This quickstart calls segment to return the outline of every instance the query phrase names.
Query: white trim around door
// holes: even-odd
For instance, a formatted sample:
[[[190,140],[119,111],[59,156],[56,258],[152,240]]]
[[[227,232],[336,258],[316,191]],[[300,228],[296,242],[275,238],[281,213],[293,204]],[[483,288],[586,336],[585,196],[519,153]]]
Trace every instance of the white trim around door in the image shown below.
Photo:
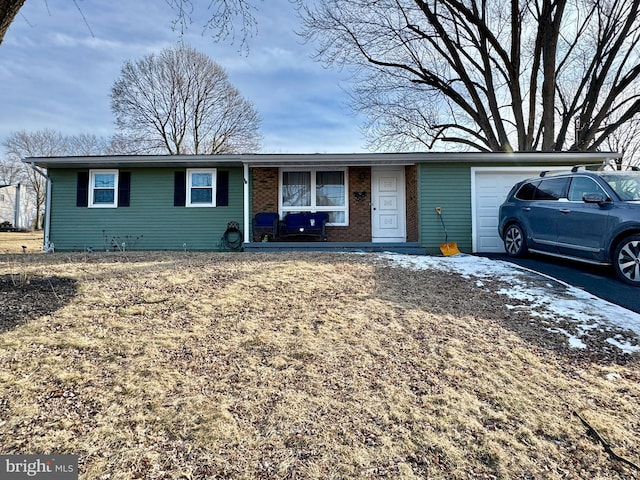
[[[371,205],[372,242],[406,242],[406,195],[404,166],[400,167],[371,167],[372,198]]]

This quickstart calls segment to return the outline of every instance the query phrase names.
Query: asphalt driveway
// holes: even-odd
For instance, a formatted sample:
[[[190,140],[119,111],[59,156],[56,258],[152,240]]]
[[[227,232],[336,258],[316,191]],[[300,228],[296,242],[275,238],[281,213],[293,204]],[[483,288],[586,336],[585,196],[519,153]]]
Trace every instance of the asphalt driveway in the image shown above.
[[[640,288],[630,286],[618,280],[612,268],[602,267],[532,254],[522,258],[512,258],[504,254],[481,254],[481,256],[507,261],[552,277],[579,288],[610,302],[640,314]]]

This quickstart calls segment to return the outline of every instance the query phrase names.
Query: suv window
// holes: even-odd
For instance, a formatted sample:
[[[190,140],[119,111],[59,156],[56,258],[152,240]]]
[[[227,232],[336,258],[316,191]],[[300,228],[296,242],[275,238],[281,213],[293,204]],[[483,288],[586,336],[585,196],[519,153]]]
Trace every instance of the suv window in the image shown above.
[[[635,201],[640,200],[640,177],[636,174],[607,174],[602,176],[602,177],[623,201]]]
[[[583,201],[583,196],[586,194],[591,194],[595,193],[604,195],[606,199],[607,195],[601,187],[591,178],[582,176],[577,176],[572,179],[568,195],[568,199],[571,201]]]
[[[535,182],[527,182],[523,184],[516,194],[515,197],[521,200],[533,200],[537,186],[541,181],[537,181]]]
[[[569,178],[559,178],[543,179],[539,185],[534,196],[534,200],[557,200],[566,196],[567,187]]]

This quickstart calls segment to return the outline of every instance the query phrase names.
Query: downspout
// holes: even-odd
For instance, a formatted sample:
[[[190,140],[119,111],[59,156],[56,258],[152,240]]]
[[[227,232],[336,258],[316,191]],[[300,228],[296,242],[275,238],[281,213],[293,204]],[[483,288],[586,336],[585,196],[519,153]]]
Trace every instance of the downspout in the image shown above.
[[[250,210],[249,205],[249,167],[247,163],[243,163],[243,171],[244,183],[243,181],[244,205],[243,217],[244,223],[244,243],[249,243],[250,235],[249,228],[250,230],[250,223],[249,214]]]
[[[46,189],[45,212],[44,235],[43,246],[43,250],[48,253],[52,253],[54,250],[54,246],[50,242],[50,222],[51,200],[51,187],[52,183],[50,178],[47,173],[46,173],[36,166],[34,162],[30,162],[29,164],[33,170],[42,176],[46,179]],[[36,218],[36,222],[38,221]]]

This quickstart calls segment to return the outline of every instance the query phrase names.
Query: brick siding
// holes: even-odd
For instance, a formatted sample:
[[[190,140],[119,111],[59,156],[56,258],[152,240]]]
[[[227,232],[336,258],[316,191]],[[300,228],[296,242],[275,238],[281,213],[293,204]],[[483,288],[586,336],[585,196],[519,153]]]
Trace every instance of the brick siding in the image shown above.
[[[278,181],[279,173],[278,168],[253,168],[250,170],[252,178],[252,215],[261,212],[278,212]]]
[[[406,197],[406,237],[408,242],[418,242],[419,221],[418,200],[418,169],[417,165],[410,165],[405,167]]]
[[[363,167],[352,167],[348,168],[349,220],[349,226],[344,227],[338,226],[327,227],[328,242],[371,242],[371,167],[365,166]],[[250,168],[252,183],[252,215],[261,212],[278,212],[279,172],[278,168]],[[414,242],[418,240],[418,206],[417,183],[417,166],[412,166],[405,167],[406,189],[407,241]]]

